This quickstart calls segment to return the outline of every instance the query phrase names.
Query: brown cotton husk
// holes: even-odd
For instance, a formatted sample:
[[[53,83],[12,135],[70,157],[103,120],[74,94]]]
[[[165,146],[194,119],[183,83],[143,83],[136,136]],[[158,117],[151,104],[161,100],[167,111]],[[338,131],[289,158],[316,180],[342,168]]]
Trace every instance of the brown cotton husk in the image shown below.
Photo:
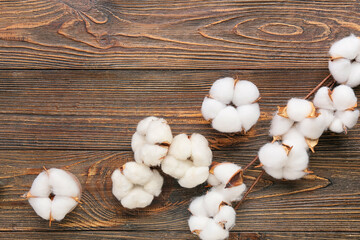
[[[283,143],[282,145],[285,150],[287,154],[288,156],[290,152],[293,147],[294,146],[290,146]]]
[[[354,106],[347,109],[344,111],[355,111],[355,110],[357,107],[357,102]]]
[[[278,115],[285,118],[289,118],[286,109],[287,111],[287,106],[283,107],[278,106],[277,109],[278,107],[278,111],[277,115]]]
[[[318,143],[319,139],[315,139],[305,138],[306,142],[310,149],[313,153],[315,152],[314,148]]]
[[[316,109],[313,103],[311,102],[312,109],[311,113],[306,117],[309,118],[315,118],[319,116],[320,114],[321,113],[317,113],[316,110]]]
[[[214,174],[214,171],[215,167],[221,164],[223,164],[218,162],[213,161],[210,166],[209,171],[210,174]]]
[[[230,179],[226,185],[225,184],[225,188],[229,188],[238,186],[242,184],[243,184],[243,170],[241,169],[239,169]]]

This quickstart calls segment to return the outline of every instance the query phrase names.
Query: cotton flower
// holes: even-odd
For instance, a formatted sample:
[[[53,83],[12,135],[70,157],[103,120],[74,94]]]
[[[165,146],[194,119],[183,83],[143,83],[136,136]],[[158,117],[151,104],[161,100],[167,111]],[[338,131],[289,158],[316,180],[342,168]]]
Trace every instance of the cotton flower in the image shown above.
[[[275,143],[268,143],[261,147],[258,153],[259,159],[262,164],[267,167],[274,168],[281,168],[284,166],[287,159],[288,158],[286,148],[277,142],[273,142]]]
[[[331,90],[327,87],[321,87],[316,93],[313,100],[314,106],[321,109],[333,110],[335,109],[334,105],[332,101],[331,94],[332,94]]]
[[[270,136],[280,136],[288,132],[291,127],[293,126],[294,122],[294,121],[288,118],[283,117],[277,114],[278,112],[274,115],[274,116],[271,123],[270,132],[269,130]]]
[[[174,137],[173,141],[169,149],[169,153],[162,162],[161,167],[163,172],[177,179],[179,183],[182,187],[188,188],[192,188],[206,181],[209,175],[209,167],[212,162],[212,152],[205,137],[200,134],[194,133],[189,137],[185,134],[180,134]]]
[[[302,99],[294,98],[293,98],[288,101],[286,108],[286,113],[289,119],[293,120],[294,121],[299,122],[305,119],[305,118],[312,117],[311,115],[315,110],[314,106],[310,101]]]
[[[360,65],[358,61],[360,60],[360,39],[353,35],[351,35],[334,43],[331,47],[329,53],[331,57],[329,61],[329,69],[332,75],[337,82],[341,84],[345,84],[351,87],[357,87],[360,83]]]
[[[25,195],[36,213],[45,220],[54,221],[52,220],[60,221],[70,212],[75,208],[80,200],[81,194],[81,186],[77,178],[69,172],[61,169],[51,168],[40,173],[35,179],[29,192]]]
[[[157,170],[152,170],[147,166],[143,164],[135,162],[128,162],[120,169],[116,169],[113,173],[111,177],[113,185],[112,187],[112,191],[114,195],[121,203],[123,207],[131,209],[138,208],[143,208],[151,204],[154,197],[160,195],[163,182],[163,178]]]
[[[225,132],[229,133],[233,132],[248,131],[257,121],[260,115],[260,110],[259,106],[256,102],[259,97],[259,92],[256,86],[252,83],[248,81],[237,81],[232,78],[228,77],[216,80],[209,91],[209,96],[205,97],[201,109],[203,116],[206,120],[211,120],[213,128],[221,132]]]
[[[331,96],[334,106],[336,110],[345,110],[353,107],[356,106],[357,102],[357,99],[353,90],[353,89],[345,85],[340,85],[336,87],[333,89]]]
[[[173,138],[170,128],[165,119],[154,117],[147,117],[139,122],[137,127],[137,131],[133,134],[132,139],[131,145],[134,152],[135,162],[142,163],[148,166],[159,166],[167,154],[169,146],[172,142]]]

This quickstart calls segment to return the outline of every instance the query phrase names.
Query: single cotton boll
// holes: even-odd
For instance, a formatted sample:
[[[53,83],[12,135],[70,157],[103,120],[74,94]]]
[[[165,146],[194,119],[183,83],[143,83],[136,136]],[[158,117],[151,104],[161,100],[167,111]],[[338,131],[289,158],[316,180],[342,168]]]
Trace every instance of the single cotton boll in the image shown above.
[[[135,152],[140,148],[146,143],[145,137],[137,132],[135,132],[132,137],[131,145],[133,152]]]
[[[232,101],[234,92],[234,86],[235,82],[234,79],[229,77],[225,77],[217,80],[214,82],[209,92],[210,96],[215,99],[225,104],[229,104]]]
[[[44,198],[38,198],[34,197],[36,198],[29,198],[28,200],[30,204],[36,213],[37,215],[46,220],[49,220],[50,218],[50,214],[52,201],[48,197]]]
[[[195,230],[201,231],[206,227],[210,219],[208,217],[198,216],[191,216],[188,221],[188,224],[191,232],[197,231]]]
[[[78,181],[78,180],[74,175],[69,172],[65,171],[61,169],[54,168],[50,168],[52,169],[48,170],[49,176],[49,183],[52,188],[52,191],[55,195],[73,197],[79,197],[81,194],[81,186]]]
[[[329,130],[336,133],[342,133],[344,130],[344,125],[340,119],[336,118],[335,118],[329,127]]]
[[[215,190],[212,190],[205,195],[203,201],[204,206],[208,214],[208,216],[212,217],[216,215],[218,213],[220,206],[222,202],[226,202],[226,200],[223,195]]]
[[[276,142],[272,143],[268,143],[261,147],[258,154],[260,162],[265,166],[270,167],[276,168],[280,168],[284,166],[287,159],[287,154],[283,146]]]
[[[324,118],[325,119],[324,124],[326,128],[324,129],[328,129],[330,125],[334,119],[334,111],[330,110],[323,109],[319,109],[318,111]]]
[[[319,108],[333,110],[334,108],[333,103],[329,95],[329,93],[330,89],[327,87],[321,87],[316,93],[313,100],[314,105]]]
[[[217,223],[212,219],[211,218],[205,228],[201,231],[199,235],[200,239],[205,240],[222,240],[228,238],[229,234],[229,232],[228,231],[223,229],[222,226]]]
[[[212,186],[217,186],[222,183],[212,174],[209,174],[209,176],[207,180],[208,184]]]
[[[237,106],[239,106],[253,103],[254,102],[259,98],[259,91],[255,84],[249,81],[243,80],[242,81],[238,81],[235,86],[234,94],[232,102]]]
[[[133,187],[133,184],[123,175],[119,169],[116,169],[113,173],[111,177],[113,185],[112,186],[112,192],[115,197],[120,201],[124,196],[126,196]]]
[[[347,109],[355,106],[357,102],[357,99],[353,90],[351,87],[344,85],[340,85],[336,87],[335,87],[332,93],[332,98],[334,105],[337,110],[345,110]]]
[[[224,196],[224,199],[228,202],[238,201],[241,200],[242,196],[246,189],[246,185],[244,184],[242,184],[238,186],[229,188],[225,188],[225,185],[222,184],[214,188],[217,192]]]
[[[231,133],[232,132],[237,132],[241,131],[241,125],[240,116],[239,116],[237,111],[234,107],[230,106],[228,106],[221,111],[220,111],[218,115],[213,119],[212,123],[212,127],[217,130],[221,132]]]
[[[171,143],[173,138],[171,130],[165,119],[158,119],[158,120],[150,122],[147,130],[146,137],[146,141],[153,144],[160,143],[166,143],[170,144]]]
[[[351,35],[340,40],[334,43],[331,47],[329,51],[330,55],[333,57],[343,57],[349,59],[355,59],[360,50],[360,41],[357,37],[352,34]]]
[[[180,134],[176,136],[175,136],[169,148],[169,154],[175,157],[176,159],[181,160],[185,160],[191,157],[191,149],[192,149],[190,140],[186,134]]]
[[[355,126],[358,120],[359,116],[359,110],[352,111],[348,110],[349,111],[338,111],[335,113],[335,117],[341,120],[344,125],[348,128],[351,128]]]
[[[270,132],[270,136],[280,136],[284,134],[289,131],[289,129],[293,126],[294,122],[293,120],[286,118],[283,117],[276,114],[275,114],[272,120],[270,129],[269,134]]]
[[[207,167],[196,167],[194,166],[187,170],[185,174],[182,178],[180,178],[178,182],[180,185],[181,186],[185,188],[192,188],[200,184],[204,183],[207,179],[209,175],[209,168]]]
[[[206,97],[205,97],[203,102],[202,104],[201,111],[203,116],[205,120],[209,120],[215,118],[220,111],[226,107],[226,105],[218,100]]]
[[[302,171],[306,169],[308,165],[309,161],[309,156],[306,150],[300,147],[300,148],[295,147],[293,148],[292,148],[288,156],[288,159],[286,163],[285,168],[291,169],[293,170]]]
[[[149,181],[153,174],[152,170],[148,167],[143,164],[140,164],[136,162],[127,162],[123,167],[123,175],[130,181],[135,184],[143,185],[147,183]]]
[[[164,146],[148,144],[146,144],[141,147],[139,153],[140,154],[136,156],[136,158],[148,166],[159,166],[164,158],[167,154],[168,150],[168,148]],[[135,161],[138,162],[140,161]]]
[[[199,216],[208,217],[208,214],[204,205],[204,199],[205,195],[203,196],[201,196],[194,199],[189,206],[189,211],[190,211],[192,215]]]
[[[331,61],[332,60],[329,61],[328,66],[329,70],[333,77],[339,84],[343,84],[344,83],[348,80],[351,70],[351,64],[350,60],[346,59],[338,59]]]
[[[52,202],[51,207],[51,217],[57,221],[61,221],[66,215],[66,214],[70,212],[77,206],[77,202],[73,199],[69,197],[55,196]]]
[[[326,120],[324,116],[320,115],[318,117],[314,118],[307,118],[303,120],[297,124],[297,128],[301,134],[305,136],[307,138],[314,139],[318,139],[322,134],[326,128]]]
[[[158,118],[153,116],[151,116],[146,118],[145,118],[140,121],[137,126],[137,130],[136,131],[141,135],[145,136],[147,132],[147,130],[149,126],[150,122],[158,120]]]
[[[231,178],[235,173],[241,169],[242,168],[237,165],[232,163],[225,162],[216,166],[213,171],[214,176],[223,184],[227,184]]]
[[[282,179],[283,177],[283,169],[281,168],[273,168],[265,166],[263,166],[263,168],[267,174],[271,176],[276,179]]]
[[[230,206],[225,206],[221,206],[221,207],[219,211],[214,217],[214,221],[220,224],[222,224],[224,225],[226,230],[230,230],[235,224],[236,217],[236,213],[234,209]]]
[[[303,99],[293,98],[289,100],[287,104],[287,108],[286,112],[287,112],[289,118],[294,121],[301,121],[311,114],[311,113],[313,109],[311,102]]]
[[[41,197],[46,197],[46,198],[50,195],[51,191],[51,187],[49,184],[49,180],[48,175],[46,171],[43,171],[36,177],[33,183],[29,192],[32,196]]]
[[[348,80],[345,84],[353,88],[358,86],[360,83],[360,64],[359,62],[355,62],[351,64],[351,69]],[[360,57],[360,54],[359,55]]]
[[[290,129],[287,133],[282,136],[282,140],[283,144],[285,144],[289,146],[297,147],[301,147],[307,150],[308,148],[308,146],[304,136],[300,133],[295,124],[295,126]]]
[[[296,180],[301,178],[307,174],[303,171],[299,171],[286,168],[284,168],[283,173],[283,178],[289,180]]]
[[[177,179],[178,179],[182,178],[185,174],[193,165],[191,161],[185,160],[178,160],[175,158],[169,155],[162,161],[161,167],[162,171],[167,174]]]
[[[154,197],[153,195],[145,191],[140,187],[134,187],[123,199],[122,197],[121,203],[123,206],[123,207],[131,209],[138,208],[143,208],[151,204],[152,201]]]
[[[193,162],[195,166],[206,166],[206,167],[210,166],[210,165],[212,161],[212,152],[210,148],[209,147],[207,139],[202,135],[197,133],[193,133],[190,139],[191,143],[192,155],[191,157]]]
[[[162,176],[161,176],[157,170],[153,170],[153,175],[150,179],[149,182],[144,185],[144,190],[153,195],[157,197],[158,196],[160,195],[163,184],[164,181]]]
[[[258,120],[260,116],[260,110],[258,102],[253,104],[250,104],[237,107],[237,111],[238,111],[241,123],[242,126],[246,133]]]

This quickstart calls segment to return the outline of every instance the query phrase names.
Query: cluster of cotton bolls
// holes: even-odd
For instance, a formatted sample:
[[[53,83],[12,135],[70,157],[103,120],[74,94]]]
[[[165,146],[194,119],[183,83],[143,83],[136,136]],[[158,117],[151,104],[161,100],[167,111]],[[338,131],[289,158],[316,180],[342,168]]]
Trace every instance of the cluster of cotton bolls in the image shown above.
[[[171,130],[165,119],[155,117],[151,116],[144,119],[138,123],[136,132],[133,135],[131,144],[134,154],[135,162],[128,162],[122,167],[114,171],[112,175],[113,189],[113,193],[123,206],[130,209],[137,208],[142,208],[150,205],[154,197],[160,195],[163,182],[163,178],[158,171],[151,168],[160,166],[163,172],[177,179],[181,186],[187,188],[192,188],[205,182],[209,175],[209,167],[212,162],[212,152],[205,137],[200,134],[194,133],[189,137],[185,134],[179,134],[173,138]]]
[[[61,169],[53,168],[42,172],[35,178],[29,191],[24,195],[28,200],[30,204],[38,216],[39,215],[42,219],[53,221],[53,220],[60,221],[70,212],[75,208],[80,201],[81,193],[81,186],[77,178],[69,172]]]
[[[227,162],[222,163],[213,163],[210,172],[208,183],[213,186],[205,195],[196,198],[190,203],[189,210],[192,215],[188,221],[191,232],[197,235],[204,240],[217,240],[226,239],[229,235],[229,230],[235,225],[236,213],[234,209],[231,205],[231,202],[240,200],[247,187],[243,182],[242,168],[235,164]]]
[[[256,123],[260,115],[260,111],[259,104],[257,102],[259,98],[259,92],[257,86],[250,82],[243,80],[239,81],[229,77],[216,80],[209,91],[209,96],[205,97],[201,107],[202,114],[205,120],[211,121],[213,128],[220,132],[230,133],[243,131],[246,132]]]

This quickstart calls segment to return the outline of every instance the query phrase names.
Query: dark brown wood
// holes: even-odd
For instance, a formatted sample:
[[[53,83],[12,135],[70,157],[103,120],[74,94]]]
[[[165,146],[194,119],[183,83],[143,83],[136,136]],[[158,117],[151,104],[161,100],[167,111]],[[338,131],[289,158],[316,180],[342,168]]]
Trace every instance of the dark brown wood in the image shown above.
[[[86,0],[53,0],[49,1],[39,0],[29,1],[1,1],[0,12],[0,68],[45,69],[53,68],[90,69],[160,68],[165,69],[228,69],[327,68],[328,48],[333,41],[351,33],[360,34],[360,18],[358,2],[353,0],[305,1],[290,0],[286,1],[226,1],[220,0],[202,1],[198,0],[188,1],[170,1],[166,0],[154,1],[100,0],[96,1]]]

